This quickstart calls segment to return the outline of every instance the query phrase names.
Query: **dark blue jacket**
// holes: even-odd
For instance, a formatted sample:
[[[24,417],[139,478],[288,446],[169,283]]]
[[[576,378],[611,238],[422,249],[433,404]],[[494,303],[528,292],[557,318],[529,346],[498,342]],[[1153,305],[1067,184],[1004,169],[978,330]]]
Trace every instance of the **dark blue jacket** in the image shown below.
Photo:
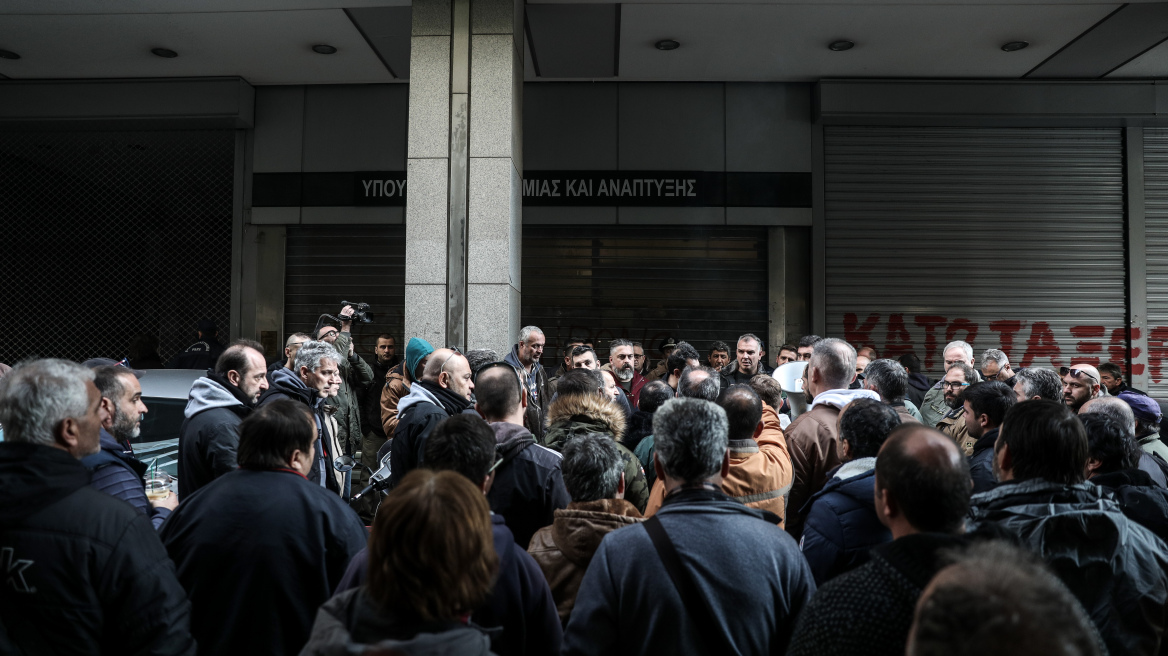
[[[100,433],[100,451],[82,459],[81,463],[94,474],[90,485],[98,490],[125,501],[151,519],[153,526],[157,530],[171,513],[170,509],[152,507],[145,494],[143,477],[147,467],[134,456],[132,447],[121,444],[103,428]]]
[[[973,483],[973,493],[976,494],[988,491],[994,488],[997,484],[993,471],[994,446],[999,432],[999,428],[994,428],[987,431],[977,441],[974,445],[973,452],[969,457],[970,473]]]
[[[875,469],[843,479],[833,477],[838,468],[830,472],[827,484],[810,499],[801,542],[801,548],[818,585],[868,562],[870,549],[892,540],[891,533],[879,520],[876,514],[874,500]]]
[[[1089,481],[1111,493],[1124,515],[1148,529],[1168,544],[1168,490],[1158,486],[1146,472],[1138,469],[1131,469],[1094,475]]]
[[[501,514],[492,514],[493,543],[499,558],[498,576],[486,604],[472,614],[472,622],[492,634],[491,651],[500,656],[559,654],[562,637],[562,630],[550,588],[542,572],[532,557],[516,543],[512,533],[507,527]],[[363,550],[354,557],[334,594],[338,595],[363,584],[368,568],[368,550]],[[490,631],[500,627],[502,631]]]

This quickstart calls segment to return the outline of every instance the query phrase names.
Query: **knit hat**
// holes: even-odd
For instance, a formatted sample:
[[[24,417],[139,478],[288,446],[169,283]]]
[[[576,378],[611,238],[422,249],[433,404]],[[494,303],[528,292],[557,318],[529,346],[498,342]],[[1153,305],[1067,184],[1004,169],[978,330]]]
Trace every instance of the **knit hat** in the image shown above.
[[[427,341],[421,338],[415,337],[411,337],[405,349],[406,369],[407,378],[413,380],[415,371],[419,362],[424,358],[434,352],[434,347]]]

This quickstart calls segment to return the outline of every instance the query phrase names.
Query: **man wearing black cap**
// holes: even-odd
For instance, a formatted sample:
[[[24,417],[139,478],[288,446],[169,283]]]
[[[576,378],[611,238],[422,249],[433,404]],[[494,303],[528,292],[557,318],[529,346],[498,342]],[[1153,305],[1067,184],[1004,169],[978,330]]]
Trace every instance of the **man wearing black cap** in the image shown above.
[[[198,340],[182,352],[174,356],[167,365],[168,368],[177,369],[193,369],[204,370],[212,368],[225,349],[223,345],[218,341],[216,323],[207,317],[198,322],[197,326]]]

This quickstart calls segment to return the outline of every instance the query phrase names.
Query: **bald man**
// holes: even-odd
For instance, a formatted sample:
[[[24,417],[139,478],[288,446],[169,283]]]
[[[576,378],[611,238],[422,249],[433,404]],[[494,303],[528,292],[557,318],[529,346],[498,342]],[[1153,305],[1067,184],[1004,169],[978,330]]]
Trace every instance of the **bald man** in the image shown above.
[[[964,519],[969,510],[971,482],[966,459],[949,436],[913,422],[895,429],[883,444],[877,458],[875,480],[875,505],[880,521],[889,528],[894,541],[873,548],[869,562],[826,583],[804,609],[787,652],[789,656],[813,654],[845,655],[860,654],[903,656],[917,600],[933,575],[941,569],[937,552],[964,544]]]
[[[435,426],[443,420],[468,409],[474,386],[470,365],[465,356],[455,350],[443,348],[433,351],[426,363],[421,379],[411,386],[409,394],[398,402],[398,421],[391,448],[391,488],[395,486],[407,473],[422,464],[425,442]]]

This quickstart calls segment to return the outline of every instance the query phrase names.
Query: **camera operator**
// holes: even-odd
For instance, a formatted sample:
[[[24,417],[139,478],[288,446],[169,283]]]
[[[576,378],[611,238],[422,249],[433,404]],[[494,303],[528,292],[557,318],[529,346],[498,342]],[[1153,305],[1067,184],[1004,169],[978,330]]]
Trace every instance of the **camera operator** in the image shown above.
[[[317,332],[317,338],[332,345],[342,357],[338,360],[342,382],[337,396],[326,399],[327,404],[338,408],[334,416],[338,424],[338,440],[347,454],[352,455],[359,450],[362,436],[358,392],[373,380],[373,372],[369,365],[355,353],[351,329],[354,310],[351,305],[345,305],[339,314],[340,328],[329,325],[322,325]]]

